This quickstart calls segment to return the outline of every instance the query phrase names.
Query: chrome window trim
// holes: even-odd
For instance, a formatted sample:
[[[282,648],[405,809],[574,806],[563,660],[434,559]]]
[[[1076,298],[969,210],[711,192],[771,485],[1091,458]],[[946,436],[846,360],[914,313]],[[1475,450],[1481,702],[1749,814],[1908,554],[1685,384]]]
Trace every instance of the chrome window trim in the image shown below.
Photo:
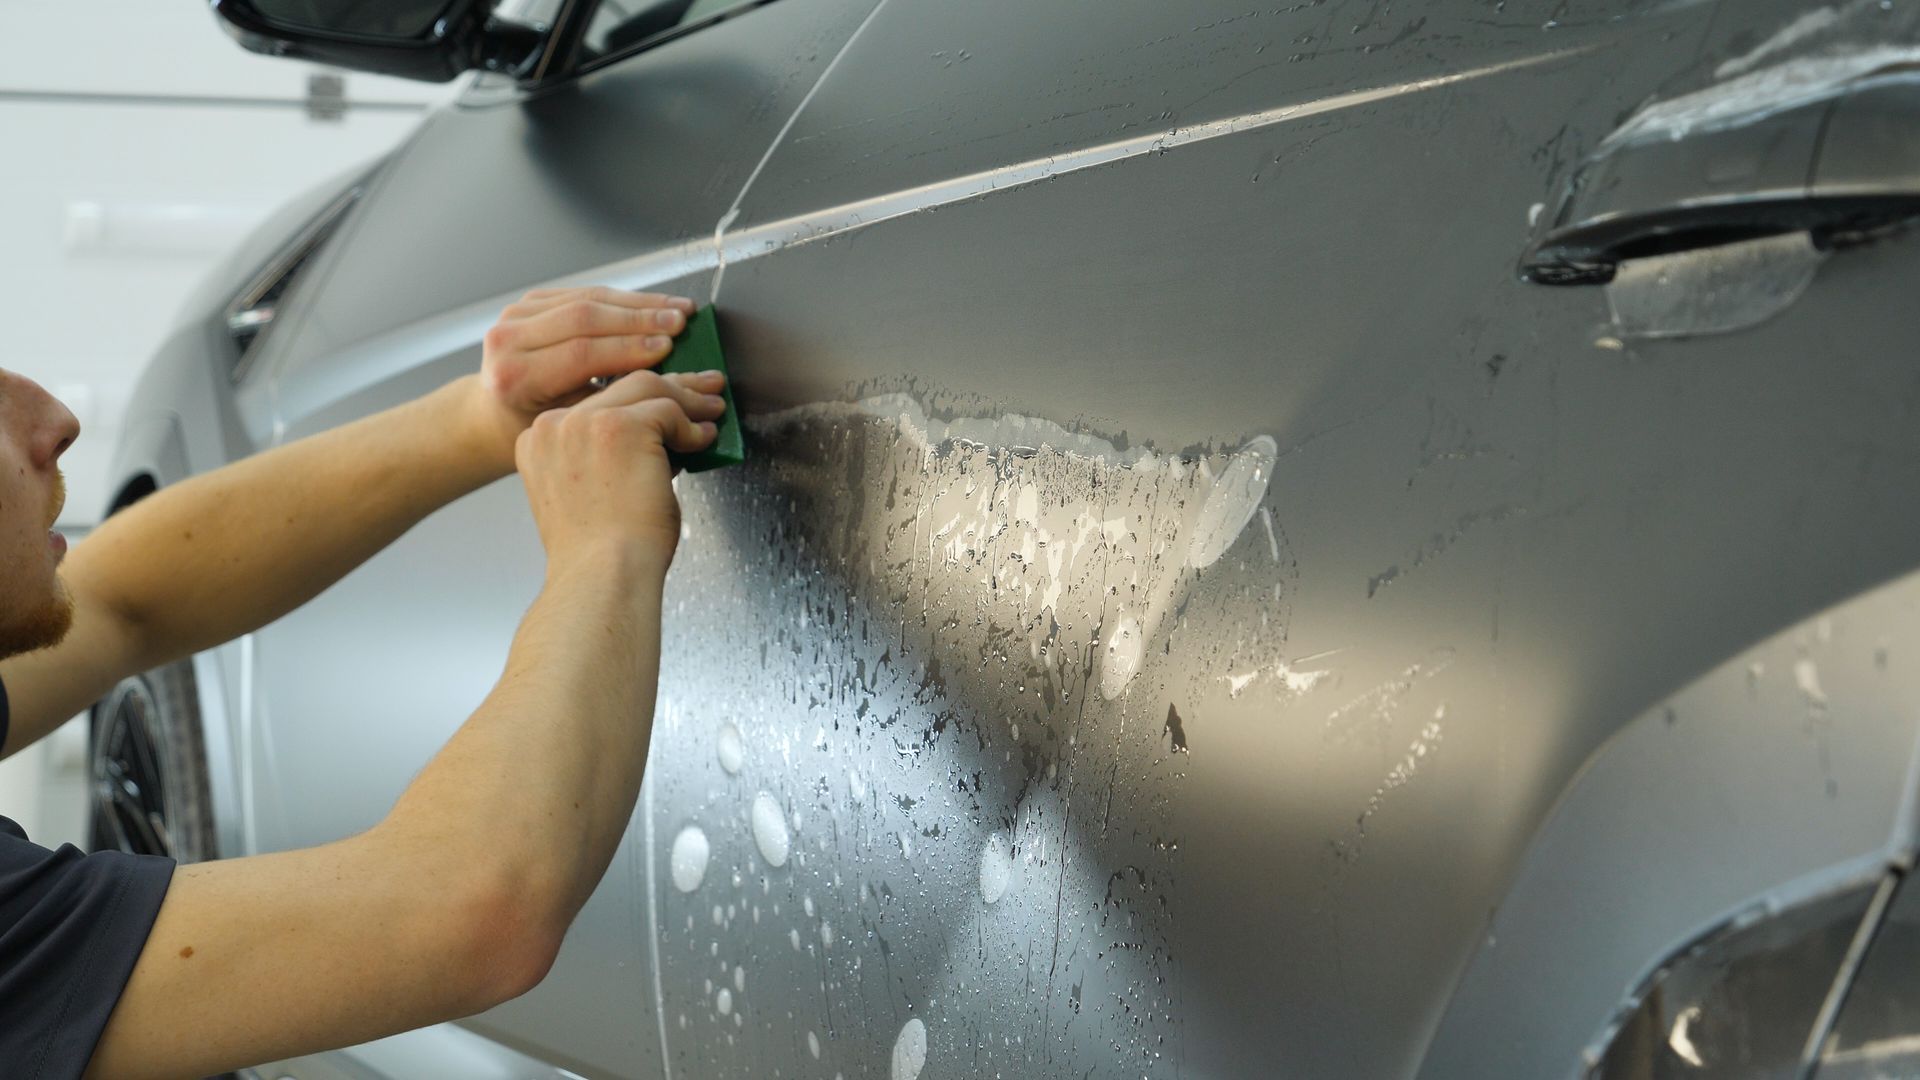
[[[356,184],[340,195],[309,223],[256,274],[228,305],[224,314],[224,325],[239,340],[245,335],[241,351],[230,373],[230,382],[237,385],[246,378],[258,353],[259,343],[274,322],[276,307],[264,303],[265,298],[318,249],[346,213],[363,196],[364,184]]]

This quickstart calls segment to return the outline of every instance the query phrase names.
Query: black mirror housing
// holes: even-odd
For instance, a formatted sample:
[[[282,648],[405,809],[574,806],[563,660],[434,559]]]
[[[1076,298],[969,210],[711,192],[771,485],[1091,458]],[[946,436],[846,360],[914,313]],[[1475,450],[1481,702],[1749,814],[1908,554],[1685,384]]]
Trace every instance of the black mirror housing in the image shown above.
[[[226,30],[247,50],[271,56],[308,60],[344,68],[428,82],[446,82],[475,67],[521,76],[537,57],[547,35],[525,27],[493,20],[491,0],[438,0],[423,6],[418,18],[392,20],[377,26],[351,14],[364,6],[346,4],[344,17],[331,21],[315,11],[328,5],[277,0],[211,0],[211,6]],[[306,9],[298,22],[278,12],[288,9]]]

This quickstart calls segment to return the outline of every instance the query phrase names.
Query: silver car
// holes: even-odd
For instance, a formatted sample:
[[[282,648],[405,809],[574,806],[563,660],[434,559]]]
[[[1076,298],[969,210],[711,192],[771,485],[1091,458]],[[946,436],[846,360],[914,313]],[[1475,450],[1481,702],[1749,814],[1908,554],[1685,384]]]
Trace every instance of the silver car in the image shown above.
[[[1920,6],[1903,0],[1431,0],[1423,4],[1193,0],[780,0],[771,3],[214,0],[214,11],[249,48],[466,85],[393,155],[288,207],[206,282],[145,374],[117,456],[118,508],[179,479],[396,404],[478,367],[482,332],[525,289],[594,282],[714,299],[749,438],[746,466],[679,479],[687,529],[669,586],[660,694],[647,782],[621,851],[538,990],[468,1021],[260,1070],[259,1077],[1441,1078],[1920,1075],[1920,887],[1902,887],[1920,837],[1920,316],[1920,238]],[[315,844],[368,828],[491,687],[544,564],[520,486],[510,478],[447,508],[300,611],[245,639],[126,683],[95,709],[96,843],[196,860]]]

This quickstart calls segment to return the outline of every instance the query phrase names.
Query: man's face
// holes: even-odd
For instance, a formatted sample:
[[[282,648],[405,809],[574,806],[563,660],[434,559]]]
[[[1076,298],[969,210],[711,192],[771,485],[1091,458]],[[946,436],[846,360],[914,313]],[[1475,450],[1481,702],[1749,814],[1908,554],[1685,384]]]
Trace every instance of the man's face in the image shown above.
[[[80,426],[75,416],[34,381],[0,369],[0,658],[53,645],[64,638],[73,619],[73,602],[65,583],[55,572],[65,548],[49,533],[65,501],[64,479],[57,466],[58,459],[79,435]]]

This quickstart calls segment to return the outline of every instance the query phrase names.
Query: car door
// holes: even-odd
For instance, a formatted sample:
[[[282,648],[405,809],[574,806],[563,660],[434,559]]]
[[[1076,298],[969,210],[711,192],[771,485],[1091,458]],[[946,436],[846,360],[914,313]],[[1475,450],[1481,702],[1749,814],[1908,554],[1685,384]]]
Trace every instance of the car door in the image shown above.
[[[691,538],[675,565],[650,804],[660,836],[698,830],[714,864],[689,890],[658,889],[662,1001],[674,1063],[691,1075],[764,1075],[781,1066],[858,1075],[1412,1076],[1535,831],[1583,761],[1663,693],[1790,622],[1916,564],[1920,535],[1903,492],[1919,479],[1902,286],[1914,268],[1911,238],[1845,251],[1746,322],[1621,323],[1622,290],[1531,285],[1516,270],[1583,162],[1636,112],[1819,46],[1799,4],[1099,5],[887,1],[846,49],[740,202],[717,290],[756,442],[743,474],[680,486]],[[1448,1033],[1440,1077],[1572,1073],[1622,987],[1601,975],[1606,1005],[1533,999],[1511,982]],[[1542,1035],[1516,1072],[1470,1052],[1520,1044],[1519,1030]],[[1570,936],[1603,916],[1569,899],[1558,913]],[[1655,964],[1670,940],[1654,934],[1624,970]]]
[[[1822,21],[1793,4],[1444,2],[1425,6],[886,2],[846,13],[763,129],[772,154],[729,158],[728,192],[629,259],[567,233],[583,256],[531,262],[553,277],[706,288],[717,297],[752,445],[746,467],[681,481],[688,531],[670,581],[659,714],[641,814],[548,986],[473,1025],[552,1060],[619,1075],[1160,1076],[1477,1076],[1572,1071],[1625,981],[1610,967],[1549,1001],[1498,983],[1445,1019],[1461,972],[1496,948],[1484,933],[1540,824],[1584,761],[1671,689],[1793,620],[1915,565],[1920,548],[1905,494],[1920,480],[1901,289],[1914,249],[1899,236],[1829,257],[1751,322],[1622,323],[1630,290],[1529,285],[1515,271],[1586,162],[1633,116],[1808,50],[1906,32],[1854,4]],[[437,517],[350,582],[304,638],[261,639],[262,726],[275,756],[262,819],[330,821],[310,839],[368,823],[491,681],[538,558],[517,494],[506,483]],[[398,305],[385,253],[356,262],[356,302],[314,311],[315,341],[372,336],[283,360],[272,383],[288,435],[345,419],[469,369],[488,301],[357,324],[358,312]],[[303,670],[356,670],[380,673],[382,711],[327,725],[359,700]],[[290,763],[339,754],[338,742],[382,746],[392,758],[301,778]],[[1572,899],[1540,919],[1578,936],[1604,917]],[[1655,963],[1671,930],[1650,919],[1624,969]],[[574,177],[587,207],[624,178],[612,167]],[[1474,1055],[1518,1046],[1530,1055],[1517,1071]],[[463,234],[444,250],[470,263],[490,246]],[[350,642],[338,630],[370,610],[389,616]],[[348,777],[358,818],[327,810]],[[407,207],[446,178],[423,172]],[[436,358],[389,367],[380,351]],[[390,208],[383,233],[416,220]]]
[[[529,95],[479,87],[463,104],[435,114],[369,185],[361,205],[290,293],[237,398],[261,444],[290,440],[394,405],[478,367],[480,335],[521,291],[588,273],[592,280],[701,292],[687,275],[711,249],[712,230],[794,107],[868,7],[834,0],[780,2],[623,57]],[[409,779],[479,703],[502,669],[513,629],[539,587],[544,561],[518,482],[510,479],[473,495],[431,519],[307,606],[250,638],[245,807],[256,852],[302,846],[357,832],[380,820]],[[637,819],[603,885],[579,917],[550,976],[539,990],[470,1022],[472,1028],[549,1063],[597,1075],[653,1076],[662,1068],[646,923],[647,838]]]

